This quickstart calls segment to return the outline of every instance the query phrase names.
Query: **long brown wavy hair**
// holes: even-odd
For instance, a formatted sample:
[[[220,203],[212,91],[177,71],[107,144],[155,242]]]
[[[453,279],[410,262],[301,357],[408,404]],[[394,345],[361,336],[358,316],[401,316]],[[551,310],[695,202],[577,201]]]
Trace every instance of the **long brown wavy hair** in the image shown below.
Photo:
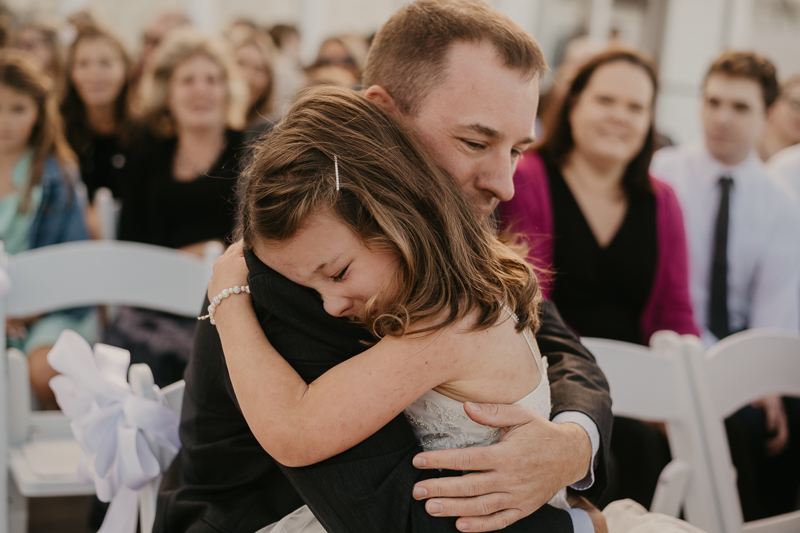
[[[122,87],[114,103],[114,117],[115,133],[124,144],[130,141],[134,127],[129,95],[131,85],[130,81],[131,61],[121,41],[112,33],[104,28],[90,24],[81,27],[67,54],[65,94],[61,106],[61,111],[68,129],[68,136],[73,146],[88,142],[91,136],[91,130],[88,120],[86,107],[78,92],[72,77],[76,52],[79,44],[86,41],[101,40],[111,45],[118,53],[124,65],[126,76]]]
[[[38,116],[31,133],[29,145],[33,152],[30,176],[26,183],[19,210],[25,213],[30,207],[31,196],[33,188],[41,183],[46,159],[51,155],[55,157],[65,176],[75,174],[77,167],[77,160],[64,135],[63,121],[59,112],[53,81],[38,65],[34,60],[24,53],[12,50],[0,50],[0,84],[31,97],[36,103]]]
[[[399,279],[400,288],[394,301],[382,303],[377,295],[367,303],[363,322],[378,337],[403,334],[418,320],[439,320],[435,326],[415,331],[436,331],[477,311],[476,329],[489,328],[499,321],[504,303],[518,314],[518,330],[538,328],[537,307],[541,297],[538,282],[529,265],[521,257],[499,241],[490,222],[480,217],[451,176],[436,165],[398,122],[373,103],[352,90],[330,86],[310,88],[300,96],[268,139],[258,147],[245,175],[247,179],[242,204],[242,232],[246,247],[291,240],[310,214],[328,209],[372,250],[393,251],[400,257],[396,279],[387,280],[385,290]],[[336,191],[334,173],[334,155],[338,158],[341,187]]]

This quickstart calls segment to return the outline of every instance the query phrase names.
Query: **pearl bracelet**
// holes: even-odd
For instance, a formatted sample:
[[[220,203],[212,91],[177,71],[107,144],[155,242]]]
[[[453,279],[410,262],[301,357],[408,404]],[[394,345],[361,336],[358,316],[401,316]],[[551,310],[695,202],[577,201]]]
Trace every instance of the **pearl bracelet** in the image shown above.
[[[215,316],[216,307],[220,305],[221,301],[234,294],[238,294],[243,293],[250,294],[250,290],[249,286],[235,286],[231,288],[223,290],[220,294],[214,297],[207,309],[209,314],[203,316],[199,316],[197,320],[203,320],[208,319],[212,325],[216,325]]]

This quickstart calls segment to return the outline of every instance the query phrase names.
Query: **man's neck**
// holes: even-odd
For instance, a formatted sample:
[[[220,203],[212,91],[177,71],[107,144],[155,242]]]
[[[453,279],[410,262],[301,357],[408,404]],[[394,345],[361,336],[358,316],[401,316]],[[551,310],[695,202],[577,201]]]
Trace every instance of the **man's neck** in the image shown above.
[[[116,126],[114,112],[114,108],[113,103],[105,105],[88,107],[86,109],[87,116],[91,129],[96,133],[108,135],[114,133]]]

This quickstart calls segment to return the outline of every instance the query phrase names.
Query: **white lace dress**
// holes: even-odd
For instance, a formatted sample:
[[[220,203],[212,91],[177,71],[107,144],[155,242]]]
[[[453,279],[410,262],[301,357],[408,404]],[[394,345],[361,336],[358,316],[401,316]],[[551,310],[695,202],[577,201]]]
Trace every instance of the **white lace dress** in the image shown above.
[[[463,403],[431,390],[418,399],[405,409],[404,414],[412,426],[421,445],[425,451],[490,445],[499,441],[501,430],[476,423],[465,414],[463,407]],[[524,406],[549,420],[551,408],[549,381],[547,377],[547,361],[540,353],[536,344],[525,330],[524,337],[537,363],[541,377],[538,386],[530,393],[516,403]],[[258,531],[257,533],[326,533],[307,506],[303,506],[280,521]],[[566,490],[562,489],[548,503],[556,508],[569,509],[566,499]],[[516,322],[518,318],[506,307],[507,311]]]

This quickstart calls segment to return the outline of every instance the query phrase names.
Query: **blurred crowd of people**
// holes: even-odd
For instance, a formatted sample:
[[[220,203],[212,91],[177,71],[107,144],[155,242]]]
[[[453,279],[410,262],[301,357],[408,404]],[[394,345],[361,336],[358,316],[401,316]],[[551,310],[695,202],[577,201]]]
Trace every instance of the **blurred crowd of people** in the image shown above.
[[[542,268],[545,292],[577,334],[647,344],[653,332],[664,329],[699,335],[709,345],[735,332],[754,327],[800,329],[800,76],[780,78],[770,60],[749,52],[726,52],[713,63],[704,82],[702,110],[703,141],[673,148],[653,120],[659,81],[655,62],[636,50],[618,47],[607,49],[575,42],[540,106],[539,142],[518,164],[513,199],[500,205],[498,220],[529,237],[532,261]],[[179,13],[162,14],[145,30],[138,57],[131,57],[118,37],[83,11],[57,27],[34,21],[14,28],[10,14],[0,14],[0,235],[7,253],[99,236],[101,224],[93,204],[98,189],[107,188],[120,205],[117,237],[201,254],[209,241],[228,243],[236,225],[237,180],[252,142],[264,142],[299,89],[326,82],[359,89],[370,39],[348,34],[324,40],[313,64],[303,67],[299,57],[301,36],[293,26],[277,25],[267,30],[246,19],[233,22],[221,38],[202,35]],[[190,352],[195,321],[138,309],[121,309],[112,321],[102,321],[95,311],[83,308],[8,324],[9,339],[29,356],[33,389],[44,406],[53,404],[46,354],[63,327],[76,329],[92,342],[100,338],[131,350],[133,362],[149,362],[160,386],[180,379]],[[741,445],[733,460],[742,460],[739,478],[746,520],[763,517],[793,507],[798,483],[784,474],[797,471],[798,406],[794,400],[768,398],[737,416],[728,429]],[[608,501],[630,496],[649,506],[659,471],[669,459],[663,428],[619,418],[614,427],[619,470]]]
[[[133,59],[119,38],[87,12],[78,12],[58,26],[37,21],[14,27],[10,12],[0,15],[2,119],[0,126],[0,175],[2,182],[4,220],[0,232],[7,252],[14,253],[49,244],[101,236],[101,221],[95,205],[96,191],[107,188],[120,207],[116,237],[202,254],[208,241],[227,242],[236,224],[236,183],[250,142],[271,130],[295,95],[303,87],[324,82],[358,88],[368,48],[367,39],[350,35],[326,39],[312,65],[303,66],[299,60],[300,36],[295,27],[280,24],[266,30],[247,20],[234,21],[222,37],[202,36],[181,13],[164,13],[145,30],[138,57]],[[150,363],[161,385],[180,379],[191,348],[194,322],[136,309],[122,309],[111,324],[102,324],[91,310],[56,314],[57,320],[15,321],[8,333],[30,358],[32,385],[43,405],[54,405],[48,382],[53,375],[45,356],[62,328],[73,327],[92,340],[100,338],[131,349],[134,360]]]

